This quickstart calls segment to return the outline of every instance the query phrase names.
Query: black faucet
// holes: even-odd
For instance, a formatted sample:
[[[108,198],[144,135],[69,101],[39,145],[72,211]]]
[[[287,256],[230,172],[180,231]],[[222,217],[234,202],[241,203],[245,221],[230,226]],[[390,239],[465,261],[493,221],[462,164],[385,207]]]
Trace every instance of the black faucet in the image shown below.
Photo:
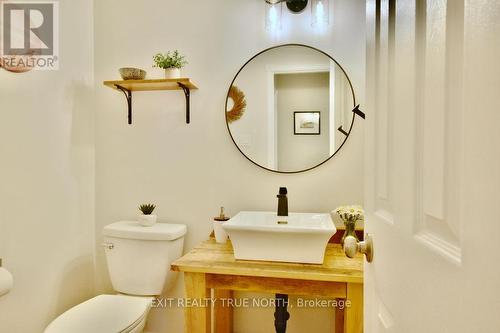
[[[287,192],[287,188],[285,187],[280,187],[279,192],[277,196],[278,200],[278,206],[277,215],[280,216],[288,216],[288,207]]]

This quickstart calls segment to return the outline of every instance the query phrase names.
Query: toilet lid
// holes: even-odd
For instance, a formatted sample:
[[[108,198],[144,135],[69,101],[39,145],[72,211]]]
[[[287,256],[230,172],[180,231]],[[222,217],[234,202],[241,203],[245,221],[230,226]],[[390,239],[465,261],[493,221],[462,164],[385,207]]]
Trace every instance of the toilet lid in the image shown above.
[[[119,333],[128,331],[139,323],[144,316],[146,316],[151,306],[152,298],[121,295],[100,295],[91,299],[72,308],[61,315],[48,326],[44,333],[113,333]]]
[[[162,223],[156,223],[152,226],[148,227],[143,227],[136,221],[120,221],[106,226],[103,230],[103,235],[110,237],[114,237],[128,239],[158,241],[175,240],[184,236],[187,231],[187,226],[182,224]]]

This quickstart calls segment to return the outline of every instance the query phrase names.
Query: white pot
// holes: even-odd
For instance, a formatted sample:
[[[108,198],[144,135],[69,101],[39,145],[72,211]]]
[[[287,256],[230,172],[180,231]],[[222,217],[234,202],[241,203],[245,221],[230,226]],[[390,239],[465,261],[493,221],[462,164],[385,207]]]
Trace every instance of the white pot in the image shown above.
[[[169,69],[165,69],[165,78],[168,79],[172,79],[181,78],[181,70],[178,68],[167,68]]]
[[[155,224],[157,220],[157,215],[147,215],[141,214],[143,215],[139,215],[138,220],[139,224],[143,226],[151,226]]]

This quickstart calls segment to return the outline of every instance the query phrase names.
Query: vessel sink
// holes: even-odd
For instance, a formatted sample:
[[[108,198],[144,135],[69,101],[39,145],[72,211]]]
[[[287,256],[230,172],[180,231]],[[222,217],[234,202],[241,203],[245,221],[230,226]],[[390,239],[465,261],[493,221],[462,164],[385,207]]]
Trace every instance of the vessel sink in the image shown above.
[[[232,242],[236,259],[304,263],[323,264],[325,251],[329,239],[335,234],[336,229],[329,214],[301,213],[291,213],[286,217],[279,216],[272,212],[262,212],[242,211],[223,224],[223,228],[228,234]]]

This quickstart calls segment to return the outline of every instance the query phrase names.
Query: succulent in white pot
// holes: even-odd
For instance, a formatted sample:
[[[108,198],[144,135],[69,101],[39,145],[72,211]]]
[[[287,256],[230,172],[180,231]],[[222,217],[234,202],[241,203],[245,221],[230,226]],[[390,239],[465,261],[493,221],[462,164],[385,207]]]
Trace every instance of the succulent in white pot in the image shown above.
[[[157,220],[157,215],[152,214],[154,210],[157,207],[153,204],[144,204],[139,206],[139,210],[143,213],[138,216],[138,222],[143,226],[151,226],[155,224]]]
[[[153,57],[154,63],[153,67],[157,68],[161,68],[165,70],[165,78],[170,79],[177,78],[181,78],[181,70],[188,62],[185,60],[185,56],[181,55],[178,50],[170,51],[165,54],[159,53]]]

